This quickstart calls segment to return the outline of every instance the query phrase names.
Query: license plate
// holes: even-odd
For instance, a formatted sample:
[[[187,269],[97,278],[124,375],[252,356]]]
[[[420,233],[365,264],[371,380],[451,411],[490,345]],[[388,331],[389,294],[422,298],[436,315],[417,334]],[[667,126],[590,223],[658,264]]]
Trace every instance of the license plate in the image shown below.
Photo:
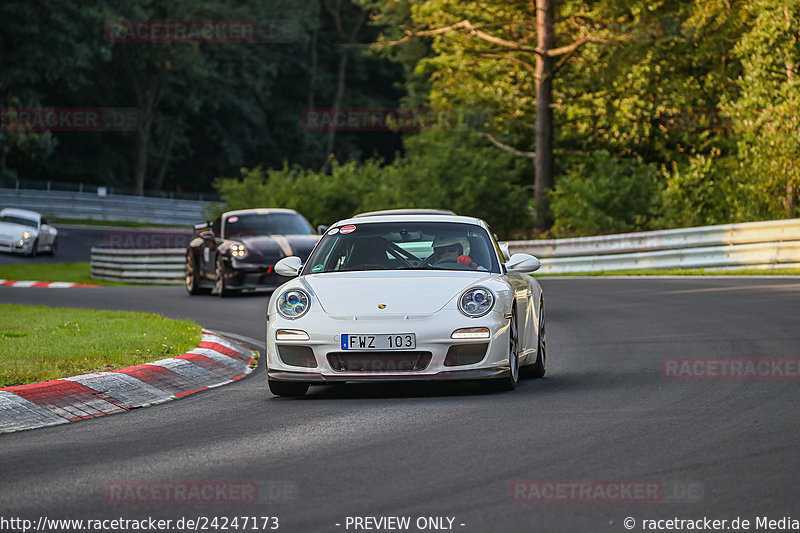
[[[341,347],[342,351],[349,350],[367,351],[376,350],[384,351],[389,350],[412,350],[416,348],[416,341],[414,333],[404,333],[400,334],[341,334]]]

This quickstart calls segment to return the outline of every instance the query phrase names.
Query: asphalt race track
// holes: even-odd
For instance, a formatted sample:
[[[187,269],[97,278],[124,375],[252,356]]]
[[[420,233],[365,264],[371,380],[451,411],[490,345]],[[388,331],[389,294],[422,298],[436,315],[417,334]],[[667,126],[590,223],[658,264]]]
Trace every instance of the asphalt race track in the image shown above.
[[[242,381],[162,405],[65,425],[0,436],[0,515],[30,518],[215,518],[278,516],[280,532],[355,531],[353,517],[410,516],[412,532],[419,517],[451,517],[453,530],[468,532],[568,532],[626,531],[624,520],[632,517],[639,532],[644,519],[747,519],[754,531],[756,517],[800,519],[800,381],[774,376],[768,379],[667,379],[660,370],[665,358],[796,357],[800,355],[800,279],[707,278],[701,279],[561,279],[543,279],[547,309],[549,366],[546,379],[522,381],[514,393],[482,394],[472,384],[364,386],[313,388],[306,399],[277,399],[268,393],[263,365]],[[181,287],[106,287],[94,289],[38,289],[0,288],[0,302],[150,311],[193,320],[212,329],[264,341],[265,295],[223,299],[212,296],[190,298]],[[192,482],[200,479],[259,486],[258,502],[228,503],[119,503],[108,488],[147,482]],[[658,497],[628,503],[615,500],[610,489],[603,496],[516,492],[520,486],[540,489],[584,482],[595,489],[656,483],[661,488]]]

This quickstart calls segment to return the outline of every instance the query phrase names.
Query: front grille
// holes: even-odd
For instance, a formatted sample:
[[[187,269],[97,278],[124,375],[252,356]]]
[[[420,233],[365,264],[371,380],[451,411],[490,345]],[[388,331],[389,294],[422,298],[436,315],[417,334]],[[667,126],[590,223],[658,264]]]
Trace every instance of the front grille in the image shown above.
[[[306,346],[286,345],[277,345],[278,355],[280,359],[284,364],[294,366],[310,368],[314,368],[318,366],[312,348]]]
[[[431,352],[408,351],[378,351],[376,352],[332,352],[327,354],[328,362],[333,370],[339,372],[409,372],[426,370],[432,358]]]
[[[464,344],[452,345],[449,349],[444,364],[446,366],[457,366],[475,364],[483,360],[487,351],[488,343],[481,343],[479,344]]]

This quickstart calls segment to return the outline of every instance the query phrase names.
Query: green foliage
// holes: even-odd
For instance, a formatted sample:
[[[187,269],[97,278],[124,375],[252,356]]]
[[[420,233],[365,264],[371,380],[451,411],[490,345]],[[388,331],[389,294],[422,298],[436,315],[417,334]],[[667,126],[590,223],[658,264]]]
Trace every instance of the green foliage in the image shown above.
[[[674,163],[666,185],[661,194],[663,214],[660,220],[662,227],[682,227],[731,222],[735,217],[735,206],[730,200],[736,197],[736,191],[729,178],[730,173],[722,170],[724,161],[729,171],[732,163],[730,157],[722,159],[704,155],[697,155],[689,160],[688,164],[684,166]]]
[[[332,161],[330,174],[285,165],[281,170],[243,169],[241,178],[220,178],[215,183],[226,209],[275,206],[293,208],[304,214],[314,224],[328,224],[359,212],[395,208],[446,208],[463,215],[477,216],[488,221],[498,233],[506,235],[513,229],[527,227],[530,219],[527,196],[522,184],[525,174],[530,171],[528,162],[497,151],[479,136],[466,130],[448,131],[429,130],[405,140],[406,156],[386,165],[373,158],[361,163]]]
[[[559,236],[586,234],[608,233],[649,228],[654,218],[653,207],[658,188],[659,174],[654,164],[645,163],[635,158],[612,157],[606,150],[594,151],[588,158],[575,159],[557,183],[551,198],[551,206],[555,221],[552,231]]]
[[[522,151],[535,151],[535,2],[524,0],[327,0],[251,2],[180,0],[162,4],[148,0],[63,0],[42,6],[26,0],[0,2],[0,107],[134,107],[153,119],[144,141],[141,132],[37,132],[0,129],[0,177],[76,181],[120,187],[133,183],[137,142],[147,145],[144,187],[178,191],[209,188],[215,176],[231,175],[244,166],[241,179],[216,182],[231,206],[279,205],[297,208],[315,222],[327,223],[357,211],[406,206],[443,207],[488,219],[501,233],[528,226],[533,164],[492,145],[476,131],[489,133],[501,142]],[[553,87],[554,140],[556,232],[586,233],[800,216],[800,4],[795,0],[722,1],[718,0],[557,0],[552,24],[556,47],[571,51],[558,55]],[[329,132],[304,130],[300,119],[306,107],[330,108],[339,93],[339,64],[347,57],[342,107],[426,107],[473,114],[468,131],[427,131],[405,138],[395,132],[336,132],[332,150],[336,161],[327,167]],[[299,31],[290,42],[228,43],[111,43],[102,36],[104,22],[121,19],[286,20]],[[466,20],[475,27],[438,31]],[[403,41],[395,45],[367,46],[376,41]],[[420,38],[408,38],[408,33],[435,30]]]
[[[738,153],[738,167],[731,175],[731,180],[745,184],[737,198],[739,205],[737,218],[746,220],[800,216],[798,197],[800,189],[800,77],[800,5],[791,0],[759,0],[748,4],[752,24],[733,50],[742,63],[743,73],[737,80],[739,94],[734,97],[723,99],[721,107],[731,119],[731,127],[736,134]]]
[[[17,132],[0,129],[0,176],[108,185],[120,189],[133,186],[138,144],[147,145],[143,188],[176,191],[210,189],[214,176],[233,173],[242,166],[280,167],[284,161],[318,169],[325,161],[327,132],[305,131],[300,118],[306,107],[330,107],[337,89],[336,78],[341,50],[347,50],[348,61],[344,107],[396,107],[403,91],[395,85],[402,81],[403,68],[384,57],[363,54],[364,45],[377,37],[380,23],[363,26],[354,39],[355,46],[343,48],[333,13],[337,13],[346,31],[355,26],[354,21],[373,12],[373,3],[360,0],[271,0],[267,2],[232,2],[228,0],[174,0],[166,3],[149,0],[61,0],[44,9],[40,3],[23,0],[0,1],[0,107],[134,108],[153,123],[141,131],[53,132]],[[273,41],[270,36],[257,42],[111,42],[104,37],[105,22],[128,20],[240,20],[270,23],[269,28],[283,31],[285,38]],[[400,135],[395,133],[338,135],[332,151],[342,159],[370,157],[375,152],[389,156],[400,147]]]

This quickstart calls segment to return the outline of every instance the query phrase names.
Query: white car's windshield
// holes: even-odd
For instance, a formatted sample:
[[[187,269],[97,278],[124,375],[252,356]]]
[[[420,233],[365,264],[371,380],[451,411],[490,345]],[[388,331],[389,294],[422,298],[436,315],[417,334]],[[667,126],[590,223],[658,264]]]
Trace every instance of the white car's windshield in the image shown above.
[[[330,272],[377,270],[429,269],[434,270],[473,270],[499,273],[499,265],[488,233],[478,225],[444,222],[388,222],[355,224],[329,230],[306,263],[303,274]]]
[[[0,223],[8,223],[21,225],[33,228],[37,228],[38,224],[36,220],[21,217],[12,215],[0,215]]]

